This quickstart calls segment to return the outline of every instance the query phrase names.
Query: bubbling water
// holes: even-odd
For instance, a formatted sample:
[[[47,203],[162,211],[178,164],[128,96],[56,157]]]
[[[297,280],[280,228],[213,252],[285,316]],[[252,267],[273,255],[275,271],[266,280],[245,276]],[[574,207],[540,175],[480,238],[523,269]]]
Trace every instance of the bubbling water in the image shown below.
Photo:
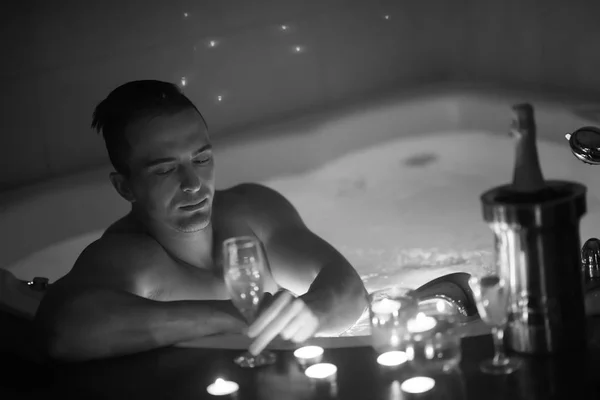
[[[458,272],[465,272],[476,276],[488,274],[493,270],[492,258],[493,256],[491,250],[486,251],[456,252],[438,252],[434,249],[409,249],[396,253],[396,262],[387,261],[371,263],[370,269],[367,264],[359,263],[357,268],[368,292],[373,293],[383,290],[392,286],[397,286],[415,289],[425,283],[447,274]],[[359,336],[370,335],[369,313],[366,310],[355,324],[341,336]],[[346,249],[350,260],[354,258],[351,254],[362,251]],[[362,252],[364,261],[365,253],[374,259],[375,252]],[[381,260],[383,253],[377,257]]]

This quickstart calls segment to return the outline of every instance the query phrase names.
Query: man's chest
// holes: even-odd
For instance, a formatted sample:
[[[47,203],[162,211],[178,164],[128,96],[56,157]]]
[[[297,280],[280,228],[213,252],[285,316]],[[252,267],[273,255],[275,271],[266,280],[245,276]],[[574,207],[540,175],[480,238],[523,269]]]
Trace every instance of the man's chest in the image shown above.
[[[222,266],[218,266],[211,270],[201,269],[193,266],[183,265],[176,265],[176,273],[171,273],[169,278],[163,281],[163,288],[160,296],[162,301],[193,300],[227,300],[231,299],[225,280]],[[265,265],[262,272],[260,281],[265,292],[275,293],[278,287]]]
[[[167,301],[184,300],[227,300],[231,299],[225,280],[225,273],[227,267],[224,263],[221,249],[223,241],[230,237],[248,235],[253,234],[245,230],[230,231],[225,235],[215,235],[215,246],[211,260],[200,266],[193,265],[172,259],[167,271],[163,274],[166,278],[162,280],[162,287],[161,300]],[[265,253],[265,262],[262,268],[260,281],[265,292],[276,293],[278,287],[270,273],[267,254]]]
[[[172,269],[175,271],[170,274],[169,279],[164,282],[164,290],[163,294],[166,300],[170,301],[181,300],[226,300],[230,299],[222,273],[214,268],[210,269],[206,269],[174,262]]]

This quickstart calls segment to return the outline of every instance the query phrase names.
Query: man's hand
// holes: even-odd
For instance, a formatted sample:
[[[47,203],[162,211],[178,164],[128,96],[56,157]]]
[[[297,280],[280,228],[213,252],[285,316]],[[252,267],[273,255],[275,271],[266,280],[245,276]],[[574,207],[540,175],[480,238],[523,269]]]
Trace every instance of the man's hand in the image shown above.
[[[250,326],[247,333],[249,337],[255,339],[248,350],[252,355],[257,355],[279,334],[284,340],[290,340],[297,343],[305,341],[313,335],[319,327],[319,319],[302,299],[296,298],[289,292],[283,291],[270,298],[266,298],[266,305],[256,320]]]

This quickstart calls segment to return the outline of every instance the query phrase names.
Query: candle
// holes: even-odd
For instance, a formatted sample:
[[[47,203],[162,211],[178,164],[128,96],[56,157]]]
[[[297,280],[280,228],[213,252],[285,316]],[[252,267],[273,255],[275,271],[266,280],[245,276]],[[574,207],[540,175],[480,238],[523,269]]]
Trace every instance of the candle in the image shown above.
[[[394,380],[389,387],[389,392],[388,390],[389,396],[386,398],[389,400],[403,400],[403,396],[401,392],[400,383],[396,380]]]
[[[436,310],[440,313],[445,313],[447,310],[447,302],[443,300],[438,300],[436,303]]]
[[[400,339],[397,333],[393,332],[390,338],[390,342],[391,346],[396,347],[399,345],[400,341]]]
[[[377,361],[380,365],[387,366],[397,366],[404,363],[408,360],[407,354],[402,351],[390,351],[382,354],[378,356]]]
[[[310,378],[317,398],[337,398],[337,394],[338,390],[337,385],[337,368],[335,365],[328,363],[319,363],[308,367],[305,371],[305,375]]]
[[[317,363],[321,361],[324,351],[322,347],[316,346],[306,346],[299,348],[294,351],[294,356],[298,359],[301,364],[312,363]]]
[[[429,377],[419,376],[408,379],[401,384],[401,390],[407,393],[416,394],[423,393],[428,391],[432,389],[435,385],[435,380]]]
[[[389,314],[393,313],[397,311],[401,308],[401,303],[398,301],[385,298],[373,304],[371,308],[374,314]]]
[[[337,371],[337,367],[335,365],[328,363],[321,363],[310,366],[306,369],[305,374],[307,377],[315,379],[331,379],[335,378],[335,375]]]
[[[221,378],[217,378],[214,383],[208,386],[207,389],[208,393],[215,396],[222,396],[232,394],[236,392],[239,388],[238,383],[231,381],[227,381]]]
[[[408,321],[407,327],[410,332],[415,333],[421,333],[429,330],[435,327],[437,323],[435,318],[426,316],[424,313],[421,312],[417,314],[416,318]]]

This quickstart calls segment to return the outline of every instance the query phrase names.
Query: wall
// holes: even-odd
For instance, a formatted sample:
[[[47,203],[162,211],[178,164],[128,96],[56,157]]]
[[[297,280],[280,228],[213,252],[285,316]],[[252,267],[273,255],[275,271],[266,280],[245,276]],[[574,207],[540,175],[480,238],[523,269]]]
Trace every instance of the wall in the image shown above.
[[[108,162],[102,140],[89,129],[93,109],[115,86],[134,79],[161,79],[186,84],[184,89],[205,115],[213,135],[234,134],[248,128],[329,107],[350,103],[402,88],[452,81],[524,86],[539,90],[565,90],[591,95],[599,93],[600,54],[595,49],[600,33],[595,17],[600,13],[600,2],[588,1],[534,0],[420,0],[268,0],[88,1],[66,0],[58,2],[27,0],[0,3],[0,45],[3,50],[0,71],[0,158],[7,167],[0,169],[0,190]]]
[[[600,94],[600,54],[597,50],[600,39],[600,2],[596,0],[576,0],[572,1],[554,0],[469,0],[462,16],[465,37],[466,57],[456,77],[471,82],[492,82],[502,85],[518,86],[543,91],[562,91],[585,94],[593,98]]]

